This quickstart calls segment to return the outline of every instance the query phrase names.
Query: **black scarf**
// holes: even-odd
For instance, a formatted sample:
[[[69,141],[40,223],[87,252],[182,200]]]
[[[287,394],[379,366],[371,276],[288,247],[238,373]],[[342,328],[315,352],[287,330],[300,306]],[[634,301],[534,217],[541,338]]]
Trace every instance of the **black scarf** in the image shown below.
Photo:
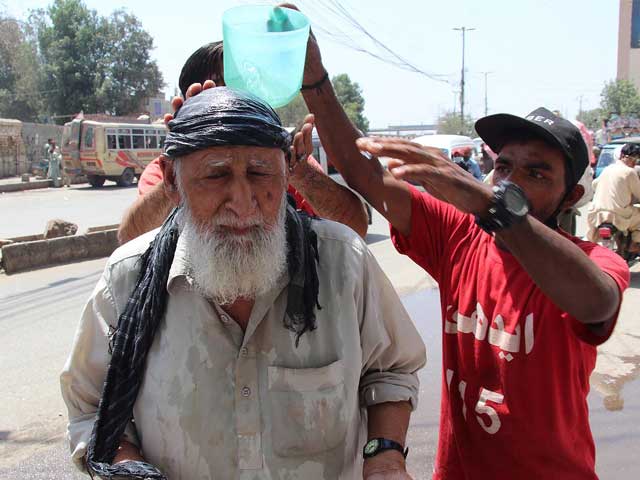
[[[112,333],[110,347],[111,357],[95,422],[87,450],[86,466],[90,475],[106,479],[167,479],[157,468],[145,462],[131,461],[111,465],[127,425],[133,419],[133,408],[144,376],[147,356],[157,330],[166,310],[168,298],[166,287],[179,235],[176,208],[168,218],[153,241],[140,259],[140,270],[135,287],[118,322],[116,329]],[[296,333],[296,347],[303,333],[316,329],[315,308],[320,308],[318,302],[319,286],[316,265],[319,260],[316,234],[311,228],[311,218],[287,204],[286,227],[288,248],[287,261],[290,279],[284,327]]]

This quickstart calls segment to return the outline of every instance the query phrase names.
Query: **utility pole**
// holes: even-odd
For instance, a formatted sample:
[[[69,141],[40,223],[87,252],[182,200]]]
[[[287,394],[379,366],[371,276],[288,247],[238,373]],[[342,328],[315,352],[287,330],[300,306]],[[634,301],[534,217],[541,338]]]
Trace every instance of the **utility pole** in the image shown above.
[[[583,110],[583,99],[584,95],[581,94],[578,98],[579,102],[579,117],[582,114]]]
[[[465,87],[465,48],[466,32],[475,30],[475,28],[469,28],[462,26],[464,27],[454,28],[453,30],[462,32],[462,60],[460,96],[460,107],[461,129],[464,125],[464,109]]]
[[[487,116],[488,114],[488,97],[487,78],[489,74],[493,73],[494,72],[479,72],[484,75],[484,105],[485,103],[484,111],[484,115]]]

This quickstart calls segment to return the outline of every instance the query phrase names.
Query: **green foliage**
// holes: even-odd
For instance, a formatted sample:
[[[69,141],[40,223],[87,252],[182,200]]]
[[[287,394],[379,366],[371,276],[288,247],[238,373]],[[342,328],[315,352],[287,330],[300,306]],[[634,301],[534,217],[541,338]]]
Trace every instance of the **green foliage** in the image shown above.
[[[0,14],[0,117],[9,118],[14,118],[25,121],[36,121],[43,106],[38,91],[41,84],[40,69],[35,46],[24,33],[21,25],[17,20]]]
[[[137,111],[144,99],[157,93],[163,86],[162,76],[157,65],[150,57],[150,53],[153,48],[153,40],[136,17],[120,10],[113,13],[108,20],[102,27],[104,36],[101,41],[106,51],[102,66],[104,73],[96,90],[99,109],[110,112],[116,115],[123,115]]]
[[[309,113],[307,107],[301,94],[298,94],[290,103],[283,107],[276,109],[277,112],[282,122],[283,126],[288,127],[297,127],[302,123],[306,115]]]
[[[340,74],[332,78],[332,83],[338,99],[342,105],[348,117],[358,129],[365,133],[369,130],[369,121],[364,115],[364,111],[365,101],[362,95],[362,90],[357,82],[352,82],[347,74]]]
[[[581,122],[590,130],[597,130],[602,128],[602,121],[605,115],[601,108],[595,108],[595,109],[583,111],[578,114],[577,120]]]
[[[107,17],[100,16],[84,4],[82,0],[55,0],[45,9],[32,10],[26,23],[4,20],[1,15],[0,44],[0,115],[26,120],[42,119],[52,116],[63,122],[79,112],[125,115],[140,112],[143,99],[158,93],[163,86],[162,76],[156,63],[149,57],[153,47],[153,40],[136,17],[120,10]]]
[[[624,116],[633,115],[640,115],[640,96],[634,84],[627,80],[617,80],[606,83],[601,93],[601,105],[602,109],[607,115],[616,114]]]
[[[474,127],[475,121],[469,116],[465,116],[463,123],[460,114],[455,112],[447,112],[439,117],[437,127],[438,134],[444,134],[465,135],[473,138],[477,136]]]

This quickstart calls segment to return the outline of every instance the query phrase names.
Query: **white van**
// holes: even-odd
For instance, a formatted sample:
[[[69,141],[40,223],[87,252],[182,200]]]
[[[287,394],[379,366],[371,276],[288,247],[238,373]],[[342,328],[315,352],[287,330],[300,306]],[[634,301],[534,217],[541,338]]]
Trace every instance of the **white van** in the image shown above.
[[[460,149],[468,147],[475,151],[476,146],[473,140],[468,136],[456,135],[443,135],[437,134],[435,135],[428,135],[417,137],[411,141],[421,145],[438,148],[442,150],[451,160],[452,157],[451,152],[455,149]]]

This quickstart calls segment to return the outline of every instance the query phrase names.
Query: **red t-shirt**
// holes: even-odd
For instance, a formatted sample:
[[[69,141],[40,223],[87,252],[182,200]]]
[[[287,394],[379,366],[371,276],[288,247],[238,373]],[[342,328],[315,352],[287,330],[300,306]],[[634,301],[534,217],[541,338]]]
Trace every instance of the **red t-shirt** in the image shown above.
[[[146,194],[149,190],[163,180],[163,174],[160,165],[160,157],[158,157],[147,165],[138,181],[138,187],[139,195],[142,196]],[[287,191],[292,195],[295,200],[297,208],[313,216],[317,215],[311,206],[297,190],[293,186],[289,185]]]
[[[412,201],[411,234],[407,238],[392,228],[392,239],[399,252],[408,255],[439,282],[443,323],[443,371],[439,444],[433,478],[437,480],[502,479],[534,480],[545,479],[579,480],[595,479],[595,448],[588,420],[587,396],[589,389],[589,378],[596,361],[596,345],[605,341],[609,336],[596,336],[589,329],[553,304],[535,284],[513,256],[498,249],[492,237],[475,225],[473,216],[464,214],[453,207],[411,187]],[[626,263],[614,253],[602,247],[564,234],[577,245],[604,271],[614,279],[621,292],[629,286],[629,272]]]

